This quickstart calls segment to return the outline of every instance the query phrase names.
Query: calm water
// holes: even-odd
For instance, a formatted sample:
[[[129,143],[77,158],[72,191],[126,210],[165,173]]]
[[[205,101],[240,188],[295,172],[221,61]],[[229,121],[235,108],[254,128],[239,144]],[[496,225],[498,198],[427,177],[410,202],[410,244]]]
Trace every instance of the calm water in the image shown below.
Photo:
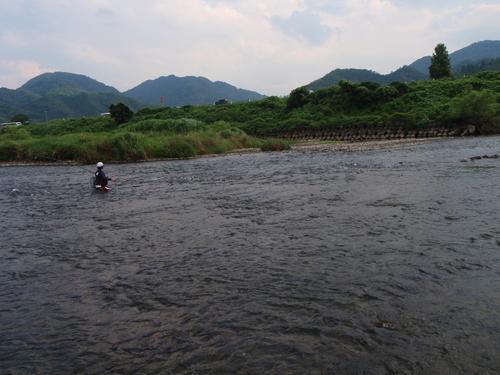
[[[120,178],[109,195],[92,193],[88,186],[89,175],[75,167],[13,167],[0,169],[0,338],[0,373],[84,373],[156,373],[427,374],[499,374],[500,368],[500,159],[461,163],[470,156],[500,153],[500,137],[442,141],[400,150],[359,153],[286,153],[245,155],[186,161],[107,166],[107,172]]]

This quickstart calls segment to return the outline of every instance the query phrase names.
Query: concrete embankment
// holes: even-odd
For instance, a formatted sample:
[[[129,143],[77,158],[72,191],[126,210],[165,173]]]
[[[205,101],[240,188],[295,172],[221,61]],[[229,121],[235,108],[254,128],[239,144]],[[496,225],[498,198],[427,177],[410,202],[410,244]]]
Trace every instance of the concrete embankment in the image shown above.
[[[468,126],[460,129],[440,128],[434,128],[419,130],[408,130],[400,128],[368,127],[362,127],[343,129],[317,129],[299,130],[278,134],[277,137],[289,140],[314,140],[337,141],[358,142],[384,140],[407,139],[414,139],[444,137],[465,136],[481,135],[476,126]]]

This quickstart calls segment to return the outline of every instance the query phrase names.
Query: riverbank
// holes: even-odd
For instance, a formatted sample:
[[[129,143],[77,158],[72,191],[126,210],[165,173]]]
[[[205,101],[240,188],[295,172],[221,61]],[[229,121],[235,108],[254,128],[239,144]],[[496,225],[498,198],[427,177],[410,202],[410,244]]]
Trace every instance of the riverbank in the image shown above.
[[[220,157],[231,155],[242,155],[269,152],[288,151],[303,153],[327,152],[336,153],[363,152],[383,150],[395,150],[444,141],[454,137],[435,137],[433,138],[402,139],[384,140],[375,140],[358,142],[336,141],[324,141],[312,140],[297,142],[289,144],[290,147],[282,150],[263,150],[262,147],[253,147],[237,148],[229,150],[223,153],[211,153],[192,156],[165,158],[153,158],[128,161],[107,161],[106,164],[125,164],[168,161],[188,160]],[[8,161],[0,162],[0,167],[35,166],[75,166],[89,164],[93,163],[82,163],[75,160],[62,160],[53,162],[43,161]],[[488,138],[491,136],[483,136],[481,137],[467,137],[470,138]]]
[[[290,150],[284,150],[304,153],[309,152],[360,152],[389,149],[397,149],[436,142],[444,138],[429,138],[427,139],[406,139],[378,141],[354,142],[342,142],[307,141],[299,142],[291,145]],[[187,160],[206,158],[212,158],[230,155],[240,155],[267,152],[258,147],[249,147],[245,148],[233,149],[222,154],[218,153],[207,154],[180,158],[155,158],[132,161],[110,161],[106,164],[121,164],[151,162],[164,161]],[[53,162],[20,161],[0,162],[0,167],[19,166],[44,166],[67,165],[79,165],[83,164],[73,160]]]

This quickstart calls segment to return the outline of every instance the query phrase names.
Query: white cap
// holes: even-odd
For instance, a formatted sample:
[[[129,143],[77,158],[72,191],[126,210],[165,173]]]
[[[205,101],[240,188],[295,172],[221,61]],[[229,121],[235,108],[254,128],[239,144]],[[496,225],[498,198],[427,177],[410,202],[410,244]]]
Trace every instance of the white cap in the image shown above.
[[[96,166],[98,167],[96,168],[103,168],[104,164],[102,162],[98,162]]]

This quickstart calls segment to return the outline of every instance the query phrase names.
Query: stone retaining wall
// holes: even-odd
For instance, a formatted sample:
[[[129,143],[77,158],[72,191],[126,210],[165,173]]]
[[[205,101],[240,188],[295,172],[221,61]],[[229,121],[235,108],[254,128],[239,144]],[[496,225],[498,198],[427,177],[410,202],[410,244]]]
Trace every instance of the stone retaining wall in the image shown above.
[[[359,128],[323,130],[321,129],[299,130],[286,133],[281,133],[276,137],[292,140],[306,140],[310,139],[355,142],[359,141],[380,140],[423,138],[443,137],[464,136],[478,135],[477,129],[473,126],[460,129],[435,128],[422,130],[413,130],[378,128]]]

